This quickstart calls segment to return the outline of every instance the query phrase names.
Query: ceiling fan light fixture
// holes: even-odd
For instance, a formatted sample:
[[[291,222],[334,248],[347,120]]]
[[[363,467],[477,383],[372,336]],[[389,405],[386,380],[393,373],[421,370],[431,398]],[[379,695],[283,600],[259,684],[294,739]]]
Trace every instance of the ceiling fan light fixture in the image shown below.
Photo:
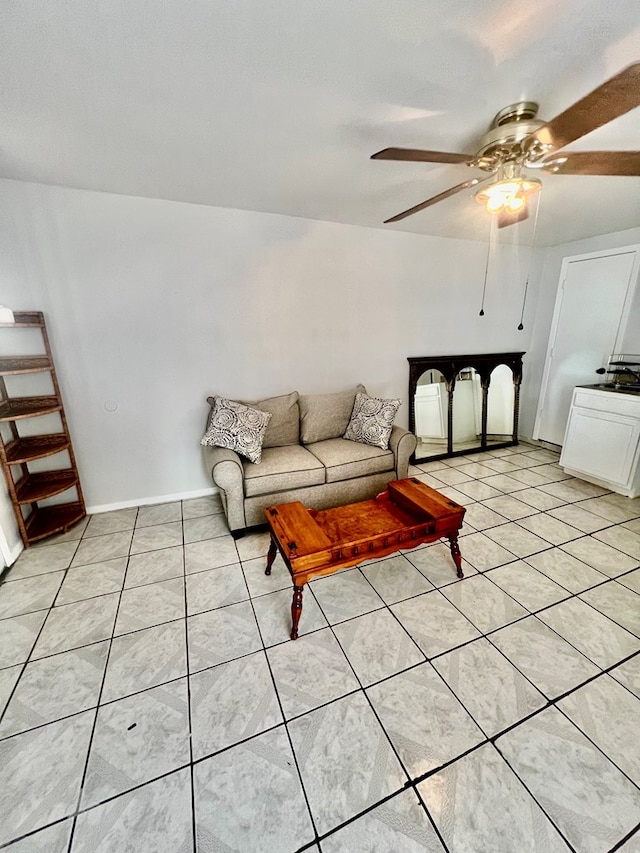
[[[497,214],[504,210],[513,213],[520,211],[525,205],[529,197],[540,191],[542,185],[539,179],[517,178],[499,181],[480,190],[475,195],[476,201],[484,206],[489,213]]]

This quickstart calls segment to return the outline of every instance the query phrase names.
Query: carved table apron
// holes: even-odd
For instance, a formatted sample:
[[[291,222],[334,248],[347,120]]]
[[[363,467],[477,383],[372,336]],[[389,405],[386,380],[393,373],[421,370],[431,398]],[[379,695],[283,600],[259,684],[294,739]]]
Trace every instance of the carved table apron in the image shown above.
[[[373,499],[326,510],[307,509],[298,501],[268,507],[265,511],[270,530],[271,539],[265,574],[270,575],[277,552],[281,554],[293,580],[292,624],[291,639],[297,639],[304,584],[315,578],[405,549],[411,549],[444,537],[448,538],[458,578],[463,578],[458,534],[466,509],[413,477],[388,483],[386,490]]]

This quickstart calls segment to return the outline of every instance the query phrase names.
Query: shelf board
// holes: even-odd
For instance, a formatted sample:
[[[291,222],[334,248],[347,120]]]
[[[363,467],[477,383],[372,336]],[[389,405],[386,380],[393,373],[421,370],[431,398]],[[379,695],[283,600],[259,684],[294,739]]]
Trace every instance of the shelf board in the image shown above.
[[[14,323],[0,323],[0,327],[10,328],[17,327],[43,327],[44,323],[43,312],[14,312]]]
[[[50,359],[45,355],[38,355],[39,356],[3,357],[0,358],[0,375],[13,375],[49,371],[53,369]]]
[[[37,507],[25,521],[26,530],[29,543],[42,539],[59,532],[65,532],[76,523],[86,516],[84,506],[78,502],[68,503],[44,507]]]
[[[26,462],[56,454],[70,448],[70,440],[65,433],[26,437],[21,437],[7,444],[6,449],[6,458],[8,463],[12,465]]]
[[[12,421],[51,413],[61,410],[62,404],[56,396],[39,396],[35,397],[18,397],[5,400],[0,403],[0,422]]]
[[[34,473],[29,473],[16,483],[16,492],[18,503],[23,504],[32,503],[61,493],[75,486],[78,482],[78,477],[75,471],[69,469]]]

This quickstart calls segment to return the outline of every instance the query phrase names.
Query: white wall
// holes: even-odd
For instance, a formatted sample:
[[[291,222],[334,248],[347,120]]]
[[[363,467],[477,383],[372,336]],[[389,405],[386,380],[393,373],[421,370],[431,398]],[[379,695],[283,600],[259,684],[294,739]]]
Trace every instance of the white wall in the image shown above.
[[[478,317],[487,249],[484,244],[257,213],[3,181],[0,190],[0,224],[9,241],[0,258],[0,303],[16,309],[45,310],[88,507],[94,508],[196,492],[210,487],[199,444],[208,409],[205,398],[213,393],[248,399],[296,390],[307,393],[342,390],[361,380],[372,394],[403,398],[399,421],[407,424],[408,355],[529,350],[532,323],[517,331],[529,253],[508,245],[497,248],[491,262],[484,317]],[[527,315],[535,313],[536,287],[530,287]]]

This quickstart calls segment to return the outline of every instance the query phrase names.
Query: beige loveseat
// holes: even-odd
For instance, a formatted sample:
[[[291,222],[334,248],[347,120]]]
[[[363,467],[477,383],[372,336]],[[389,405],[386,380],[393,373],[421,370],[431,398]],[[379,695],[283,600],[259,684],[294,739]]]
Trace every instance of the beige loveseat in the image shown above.
[[[416,446],[416,436],[397,425],[393,425],[387,450],[342,438],[349,423],[357,391],[366,392],[362,385],[347,392],[317,395],[300,395],[296,392],[246,404],[271,414],[262,445],[261,461],[256,464],[238,455],[235,451],[216,447],[204,447],[205,461],[214,483],[218,487],[231,533],[238,537],[247,528],[265,523],[264,509],[270,505],[297,500],[312,508],[321,509],[372,498],[383,489],[389,481],[407,477],[409,459]]]

